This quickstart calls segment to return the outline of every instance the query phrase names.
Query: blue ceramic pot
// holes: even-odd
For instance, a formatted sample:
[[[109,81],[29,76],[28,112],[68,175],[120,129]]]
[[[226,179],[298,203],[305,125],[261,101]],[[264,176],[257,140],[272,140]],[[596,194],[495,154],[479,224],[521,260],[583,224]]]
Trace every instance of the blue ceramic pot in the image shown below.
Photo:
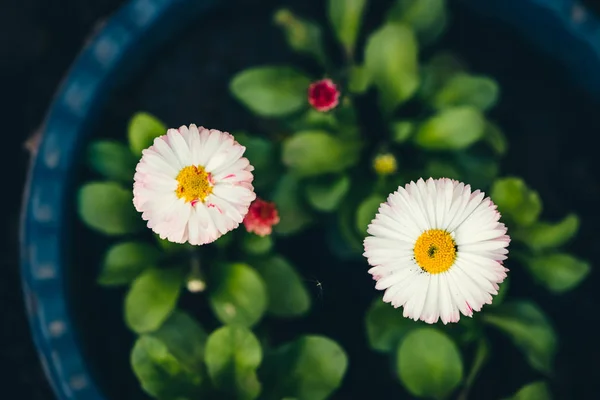
[[[73,168],[75,156],[81,148],[111,89],[120,81],[125,81],[160,43],[170,39],[177,29],[184,27],[216,4],[217,0],[132,0],[107,22],[101,31],[84,49],[70,71],[49,111],[38,152],[30,172],[24,199],[23,216],[21,227],[21,261],[23,289],[32,332],[45,372],[59,400],[101,400],[106,398],[90,373],[77,339],[78,327],[74,325],[70,309],[66,281],[69,238],[66,205],[73,192]],[[600,98],[600,32],[600,23],[577,2],[570,0],[461,0],[476,11],[502,20],[519,31],[536,46],[550,53],[568,68],[574,79],[594,97]]]

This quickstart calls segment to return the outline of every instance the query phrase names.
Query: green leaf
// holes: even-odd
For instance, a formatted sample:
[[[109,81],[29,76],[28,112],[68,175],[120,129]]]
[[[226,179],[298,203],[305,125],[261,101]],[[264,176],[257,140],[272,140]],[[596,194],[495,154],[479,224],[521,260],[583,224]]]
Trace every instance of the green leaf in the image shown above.
[[[336,113],[330,112],[321,112],[314,109],[310,108],[297,117],[293,117],[288,120],[286,127],[291,131],[314,130],[312,129],[331,131],[337,131],[340,126],[336,117],[338,116],[341,108],[336,109]]]
[[[459,350],[453,341],[444,334],[433,328],[419,328],[407,334],[398,349],[396,363],[400,378],[402,382],[409,392],[416,396],[423,397],[432,397],[438,399],[446,398],[458,387],[463,378],[463,364]]]
[[[404,317],[401,310],[394,308],[391,304],[385,303],[379,298],[373,302],[366,315],[365,321],[368,341],[371,348],[377,351],[384,352],[390,352],[396,349],[403,338],[412,330],[421,326],[421,323]]]
[[[585,279],[591,270],[590,264],[571,255],[563,253],[554,253],[556,254],[539,255],[528,258],[527,263],[530,271],[537,281],[541,283],[551,291],[557,293],[565,292],[573,289]]]
[[[301,201],[301,188],[298,178],[288,173],[282,175],[277,185],[274,193],[272,197],[273,201],[277,204],[280,220],[279,224],[274,226],[274,230],[277,234],[284,235],[289,235],[297,232],[303,229],[313,222],[313,218]]]
[[[220,264],[214,269],[208,286],[210,290],[210,305],[217,318],[224,324],[251,327],[259,321],[266,310],[268,301],[265,284],[259,274],[251,267],[242,263]]]
[[[160,327],[167,319],[175,308],[181,289],[184,279],[184,275],[181,269],[162,269],[152,268],[146,270],[134,280],[125,298],[125,319],[127,324],[130,329],[137,333],[146,333],[154,331]]]
[[[273,240],[271,235],[261,236],[251,233],[247,233],[243,235],[242,244],[242,249],[248,254],[257,255],[266,254],[272,249],[273,245]]]
[[[528,188],[525,183],[521,178],[513,177],[506,177],[495,181],[491,189],[491,197],[504,217],[515,222],[517,224],[523,226],[529,226],[536,222],[542,210],[542,204],[538,193]]]
[[[423,67],[421,72],[422,78],[422,83],[419,92],[420,98],[430,101],[434,94],[443,87],[445,83],[449,81],[453,76],[465,70],[464,64],[457,55],[450,52],[440,52],[432,57],[428,63]]]
[[[375,217],[381,204],[386,201],[385,197],[378,195],[374,194],[362,201],[358,207],[356,213],[356,229],[362,234],[366,235],[368,226],[372,221]]]
[[[361,94],[366,92],[369,88],[371,84],[371,78],[368,71],[365,66],[354,65],[350,67],[348,81],[348,90],[352,93],[357,94]]]
[[[343,46],[348,56],[352,57],[357,37],[360,29],[362,18],[367,1],[365,0],[329,0],[328,7],[328,14],[329,20],[332,26],[337,39]]]
[[[485,119],[479,110],[471,107],[457,107],[443,110],[427,120],[420,126],[413,139],[417,145],[428,150],[458,150],[466,148],[470,146],[482,138],[485,130]]]
[[[103,263],[102,270],[98,279],[98,283],[105,286],[115,286],[127,284],[133,280],[144,270],[156,264],[160,255],[159,251],[155,247],[143,242],[131,241],[118,243],[109,248],[105,255]]]
[[[307,92],[311,79],[300,72],[290,67],[283,67],[267,66],[247,69],[237,74],[230,83],[230,90],[234,96],[254,113],[264,117],[281,117],[300,110],[308,105]]]
[[[327,398],[340,386],[348,364],[348,359],[343,349],[335,342],[323,336],[306,335],[291,343],[284,345],[277,349],[265,359],[264,368],[260,372],[264,382],[265,399],[280,399],[284,397],[291,397],[299,399],[322,400]]]
[[[490,145],[497,155],[503,155],[507,152],[508,144],[507,140],[501,129],[495,124],[489,121],[486,121],[486,127],[484,135],[484,140]]]
[[[277,157],[277,153],[273,142],[265,138],[243,132],[237,132],[233,134],[235,138],[241,145],[247,147],[244,155],[250,162],[254,169],[253,173],[254,175],[253,185],[258,189],[264,189],[275,182],[278,176],[277,170],[279,169]]]
[[[312,56],[324,66],[327,64],[326,54],[323,47],[322,34],[322,30],[320,26],[310,21],[297,17],[289,9],[280,9],[275,13],[274,18],[275,23],[283,29],[288,45],[295,51],[301,54]]]
[[[134,233],[142,229],[144,225],[141,217],[136,211],[132,203],[133,193],[131,189],[127,190],[117,183],[111,182],[90,182],[85,184],[79,189],[78,196],[78,212],[80,217],[85,224],[91,228],[104,234],[112,236]]]
[[[184,398],[200,398],[202,377],[197,371],[189,368],[170,352],[166,344],[159,339],[148,335],[142,335],[137,340],[131,352],[131,362],[132,368],[144,391],[154,397],[166,400],[176,400]]]
[[[318,211],[329,212],[336,210],[348,192],[351,184],[350,178],[346,175],[338,175],[334,176],[328,176],[321,179],[308,182],[305,187],[306,198],[311,206]]]
[[[413,134],[415,131],[415,123],[408,121],[398,121],[392,123],[390,127],[392,132],[392,142],[400,144],[406,142]]]
[[[297,176],[302,177],[306,177],[340,172],[357,163],[359,159],[360,146],[354,141],[344,141],[324,131],[313,130],[298,132],[283,142],[282,157],[283,163]]]
[[[154,139],[167,133],[167,128],[164,123],[148,113],[142,112],[137,112],[132,118],[129,123],[128,130],[128,136],[130,148],[134,155],[141,156],[143,150],[153,145]]]
[[[552,366],[557,346],[557,340],[556,333],[543,313],[535,304],[525,301],[516,301],[503,304],[497,307],[491,308],[483,316],[485,322],[497,328],[509,336],[515,344],[525,355],[530,365],[537,370],[549,374],[552,370]]]
[[[569,214],[561,221],[557,223],[537,222],[530,226],[517,229],[514,233],[514,237],[527,244],[532,250],[539,251],[559,247],[565,244],[575,236],[579,228],[580,222],[576,214]]]
[[[117,141],[102,140],[92,142],[88,148],[87,160],[91,168],[106,178],[127,183],[132,183],[137,161],[128,147]]]
[[[386,114],[390,114],[399,105],[410,98],[415,92],[419,85],[418,62],[418,47],[412,30],[403,24],[387,23],[381,28],[371,34],[366,43],[365,56],[365,65],[373,82],[379,88],[381,105]]]
[[[224,326],[213,332],[209,337],[206,344],[205,360],[208,372],[215,386],[227,393],[237,394],[236,398],[243,399],[255,399],[261,391],[261,385],[256,376],[256,371],[262,360],[262,350],[259,342],[250,330],[241,326]]]
[[[448,80],[445,84],[434,96],[432,100],[433,106],[438,109],[444,109],[459,106],[470,106],[485,111],[492,107],[496,104],[499,94],[499,87],[495,81],[487,77],[470,75],[465,73],[458,73]]]
[[[308,311],[311,305],[311,300],[308,292],[300,276],[294,268],[287,260],[280,256],[273,256],[256,261],[257,270],[262,277],[266,285],[269,300],[268,311],[271,314],[280,317],[295,317],[303,315]]]
[[[448,19],[446,7],[446,0],[397,0],[388,15],[388,21],[394,22],[404,23],[411,26],[423,44],[429,44],[439,37],[444,31],[447,25]]]
[[[500,170],[498,162],[494,158],[480,155],[472,154],[468,151],[461,151],[453,153],[453,158],[461,173],[460,175],[464,180],[470,184],[472,188],[487,189],[491,183],[497,178]]]
[[[552,396],[549,388],[547,384],[543,381],[538,381],[526,385],[522,387],[519,391],[509,398],[505,400],[552,400]]]

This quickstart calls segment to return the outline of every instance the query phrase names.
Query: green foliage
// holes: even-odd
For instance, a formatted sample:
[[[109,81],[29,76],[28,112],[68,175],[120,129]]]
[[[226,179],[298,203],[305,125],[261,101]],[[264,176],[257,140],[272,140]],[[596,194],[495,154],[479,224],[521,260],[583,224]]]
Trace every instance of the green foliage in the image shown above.
[[[224,326],[213,332],[208,338],[206,345],[205,360],[208,373],[213,383],[220,391],[234,395],[239,399],[255,399],[261,391],[261,385],[257,378],[256,371],[262,360],[262,350],[258,340],[249,329],[241,326]]]
[[[537,192],[528,188],[522,179],[515,177],[506,177],[495,181],[491,190],[491,197],[497,206],[503,217],[519,225],[525,226],[529,226],[536,222],[542,210],[542,204]]]
[[[459,350],[452,340],[444,334],[433,328],[420,328],[408,333],[399,347],[397,353],[396,364],[401,381],[413,395],[421,397],[431,397],[437,399],[444,399],[458,387],[463,378],[463,364]]]
[[[271,314],[278,317],[295,317],[303,315],[310,309],[311,301],[309,294],[300,276],[292,265],[287,260],[280,256],[275,255],[257,260],[255,264],[266,285],[269,301],[267,311]]]
[[[394,143],[401,144],[407,141],[414,134],[416,126],[413,122],[407,121],[396,121],[391,124],[390,128],[392,132],[392,136],[391,139]]]
[[[518,229],[514,231],[513,236],[524,243],[530,248],[536,251],[541,251],[559,247],[565,244],[575,236],[579,228],[580,222],[577,215],[571,214],[565,217],[561,222],[553,223],[538,221],[529,226]]]
[[[314,57],[318,61],[324,66],[327,64],[326,57],[322,42],[322,30],[318,25],[310,21],[300,18],[295,15],[288,9],[280,9],[275,13],[274,18],[275,23],[283,29],[288,45],[296,52]]]
[[[255,255],[259,255],[268,253],[273,247],[273,240],[270,235],[264,236],[260,236],[253,233],[244,234],[242,241],[242,249],[248,254]]]
[[[487,77],[475,76],[464,73],[458,73],[450,78],[433,97],[432,104],[436,109],[443,109],[461,106],[470,106],[484,111],[494,106],[497,101],[499,93],[499,89],[497,83],[493,80]]]
[[[485,322],[497,328],[510,337],[515,344],[525,355],[530,365],[537,370],[548,374],[552,372],[552,367],[557,345],[557,339],[554,330],[546,317],[540,309],[533,303],[526,301],[514,301],[506,303],[494,308],[490,308],[483,316]]]
[[[134,233],[140,230],[144,225],[140,215],[135,211],[132,201],[133,195],[131,189],[127,190],[117,183],[111,182],[90,182],[85,184],[79,189],[78,196],[78,213],[82,221],[91,228],[103,234],[113,236]]]
[[[561,253],[552,253],[550,254],[532,256],[527,258],[527,265],[530,271],[537,281],[544,285],[551,291],[557,293],[565,292],[574,289],[590,273],[590,264],[569,254]]]
[[[487,121],[484,135],[484,139],[490,146],[494,150],[496,154],[501,156],[505,154],[507,150],[508,145],[507,140],[502,131],[497,125],[489,121]]]
[[[141,156],[143,150],[153,145],[154,139],[167,133],[167,127],[159,120],[150,114],[143,112],[137,112],[132,118],[129,123],[128,132],[129,145],[134,155]]]
[[[300,400],[322,400],[328,398],[333,392],[340,385],[347,368],[348,362],[347,356],[342,348],[335,342],[325,337],[308,335],[278,348],[265,358],[264,367],[259,373],[264,383],[265,400],[278,400],[284,397],[291,397]]]
[[[324,212],[330,212],[335,211],[350,189],[351,181],[349,176],[344,174],[345,175],[338,175],[324,176],[307,183],[305,187],[305,192],[308,203],[316,210]]]
[[[247,148],[244,154],[254,168],[253,174],[254,176],[253,185],[258,189],[264,189],[276,181],[277,177],[278,163],[276,149],[273,142],[265,138],[243,132],[234,133],[236,141]]]
[[[354,53],[355,44],[361,26],[362,18],[368,0],[328,0],[328,14],[329,20],[332,26],[337,39],[343,46],[347,55],[351,58]]]
[[[387,23],[369,36],[365,51],[365,66],[373,82],[378,87],[381,107],[386,114],[391,114],[395,108],[412,96],[419,86],[418,62],[418,47],[412,30],[404,24]]]
[[[366,92],[369,88],[371,84],[371,78],[369,72],[365,66],[354,65],[350,68],[348,86],[348,90],[352,93],[357,94],[361,94]]]
[[[526,385],[522,387],[519,391],[509,398],[504,400],[552,400],[552,396],[549,388],[547,384],[543,381],[538,381]]]
[[[430,102],[430,100],[444,85],[447,82],[455,75],[464,71],[465,69],[462,61],[454,54],[450,52],[440,52],[432,57],[427,64],[423,65],[421,73],[422,77],[422,83],[419,92],[419,97],[424,100]]]
[[[356,228],[361,234],[366,235],[368,226],[372,221],[375,217],[380,205],[386,200],[384,196],[373,194],[361,202],[357,209],[356,214]]]
[[[291,172],[297,176],[302,177],[306,177],[340,172],[350,167],[358,162],[360,147],[358,143],[350,141],[344,141],[324,131],[313,130],[299,132],[284,141],[283,145],[282,154],[283,164],[288,167]]]
[[[311,79],[292,67],[264,66],[251,68],[238,73],[232,80],[230,84],[230,90],[234,96],[254,113],[264,117],[282,117],[301,110],[308,105],[307,92]]]
[[[128,242],[120,242],[110,247],[106,253],[103,262],[102,269],[98,278],[98,283],[105,286],[116,286],[130,283],[133,280],[144,270],[154,265],[159,257],[160,253],[156,248],[144,242],[136,241],[130,241]]]
[[[212,271],[208,286],[210,290],[209,297],[211,307],[216,316],[222,323],[250,327],[257,323],[262,317],[267,307],[268,301],[265,283],[259,274],[251,267],[242,263],[230,263],[216,266]]]
[[[446,0],[396,0],[395,4],[390,10],[388,14],[388,20],[392,22],[404,23],[411,26],[423,44],[429,44],[438,38],[444,31],[446,27],[448,18],[446,7]]]
[[[280,179],[275,189],[272,199],[277,205],[280,218],[280,223],[274,226],[274,231],[281,235],[288,235],[296,233],[306,227],[313,222],[313,218],[307,210],[302,201],[302,189],[298,178],[289,173],[285,173]]]
[[[175,308],[184,280],[183,270],[176,268],[164,269],[150,268],[141,273],[133,282],[125,298],[125,320],[129,328],[137,333],[147,333],[157,330],[167,319]]]
[[[119,142],[107,140],[99,140],[91,143],[88,148],[87,156],[87,160],[91,168],[100,174],[105,178],[130,184],[133,180],[137,160],[129,149],[123,144]]]
[[[481,112],[473,107],[462,106],[452,108],[444,109],[424,122],[419,128],[414,137],[414,141],[419,147],[429,150],[458,150],[467,148],[482,138],[485,131],[485,119]]]
[[[367,312],[365,320],[366,325],[367,337],[370,345],[374,350],[382,352],[391,352],[398,348],[399,343],[411,331],[422,326],[422,323],[411,320],[403,317],[402,312],[391,305],[383,302],[379,297],[372,304]]]

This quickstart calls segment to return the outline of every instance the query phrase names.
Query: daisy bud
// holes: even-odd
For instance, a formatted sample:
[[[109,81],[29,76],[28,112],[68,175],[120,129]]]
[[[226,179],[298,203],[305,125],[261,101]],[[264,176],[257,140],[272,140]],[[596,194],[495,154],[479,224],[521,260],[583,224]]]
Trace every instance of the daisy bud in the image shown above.
[[[337,87],[331,79],[324,79],[310,84],[308,91],[308,98],[309,102],[317,111],[324,112],[333,109],[338,105],[340,93]]]
[[[250,206],[249,210],[243,222],[248,232],[254,233],[260,236],[270,235],[272,232],[272,226],[276,225],[280,220],[275,203],[265,201],[259,198],[257,198]]]
[[[377,155],[373,161],[373,167],[378,175],[391,175],[397,171],[397,163],[396,159],[393,154],[389,153],[384,153],[386,154],[381,154]]]

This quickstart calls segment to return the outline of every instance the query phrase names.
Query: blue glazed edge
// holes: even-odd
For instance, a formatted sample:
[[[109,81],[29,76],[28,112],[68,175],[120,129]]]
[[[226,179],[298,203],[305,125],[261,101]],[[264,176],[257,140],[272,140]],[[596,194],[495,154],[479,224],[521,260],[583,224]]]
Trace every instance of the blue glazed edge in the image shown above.
[[[132,0],[110,19],[98,35],[85,47],[68,74],[51,107],[43,129],[41,143],[29,174],[25,192],[21,228],[21,270],[23,290],[32,333],[45,372],[59,400],[105,400],[89,372],[78,344],[69,312],[64,284],[64,270],[65,250],[61,247],[68,236],[67,227],[62,224],[72,179],[71,167],[74,161],[74,155],[90,131],[90,127],[113,86],[135,68],[156,43],[167,39],[173,32],[215,4],[218,0]],[[567,65],[574,79],[596,98],[600,97],[600,22],[577,1],[569,0],[461,0],[477,11],[498,18],[514,26],[535,44]],[[562,42],[558,44],[551,39],[557,37],[557,30],[561,31]],[[577,51],[571,51],[575,43],[579,44]],[[523,16],[530,17],[524,24]],[[160,23],[161,29],[152,29]]]
[[[158,44],[169,38],[195,18],[216,4],[216,0],[131,0],[109,19],[101,30],[84,48],[70,70],[55,98],[43,126],[41,141],[27,179],[21,224],[21,275],[23,290],[31,331],[43,368],[58,400],[105,400],[104,396],[94,381],[83,358],[71,317],[65,285],[65,262],[67,258],[68,227],[64,222],[73,178],[72,167],[75,157],[112,88],[129,73],[134,72],[146,55]],[[161,29],[154,29],[159,24]]]

